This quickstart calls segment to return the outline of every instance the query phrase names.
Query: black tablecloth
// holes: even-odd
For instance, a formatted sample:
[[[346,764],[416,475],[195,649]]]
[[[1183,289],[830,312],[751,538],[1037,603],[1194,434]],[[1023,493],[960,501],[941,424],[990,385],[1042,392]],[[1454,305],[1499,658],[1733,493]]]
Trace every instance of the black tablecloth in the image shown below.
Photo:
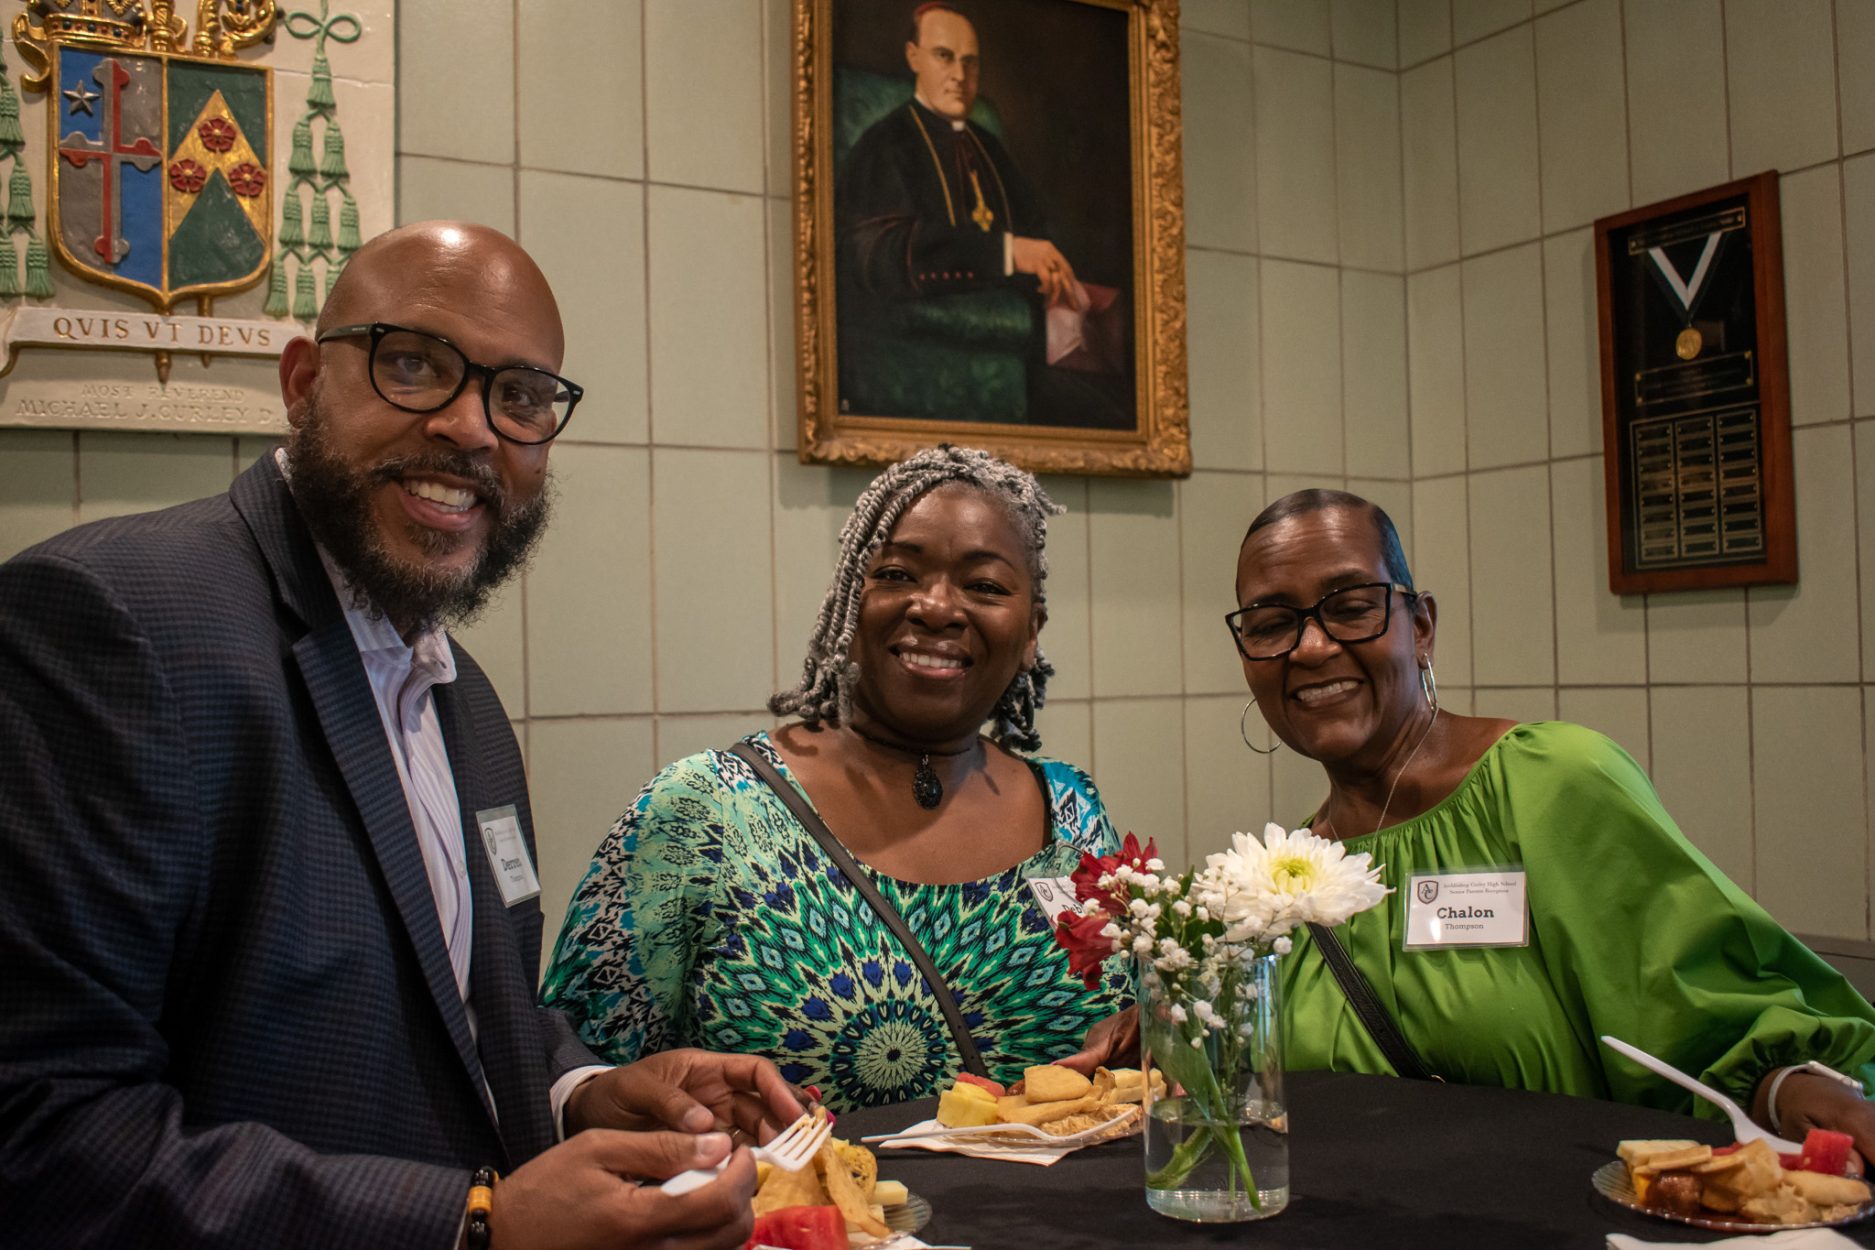
[[[1291,1118],[1291,1202],[1272,1219],[1246,1224],[1200,1226],[1160,1216],[1145,1205],[1139,1138],[1086,1149],[1046,1168],[913,1150],[882,1151],[880,1175],[902,1181],[934,1208],[924,1241],[990,1250],[1233,1245],[1269,1250],[1335,1247],[1408,1247],[1601,1250],[1610,1231],[1657,1241],[1710,1242],[1724,1236],[1627,1211],[1596,1195],[1589,1180],[1623,1138],[1689,1138],[1719,1144],[1731,1139],[1727,1126],[1666,1112],[1587,1099],[1348,1074],[1295,1073],[1287,1079]],[[842,1114],[836,1132],[847,1139],[895,1130],[934,1114],[934,1100]],[[1875,1220],[1842,1230],[1861,1245],[1875,1247]]]

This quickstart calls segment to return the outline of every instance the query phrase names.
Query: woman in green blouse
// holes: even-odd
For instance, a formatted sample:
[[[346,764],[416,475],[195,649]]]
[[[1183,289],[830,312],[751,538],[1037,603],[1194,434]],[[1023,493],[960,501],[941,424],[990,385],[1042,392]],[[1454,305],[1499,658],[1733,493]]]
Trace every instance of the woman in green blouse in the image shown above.
[[[1372,854],[1394,892],[1383,906],[1357,916],[1335,933],[1427,1070],[1448,1080],[1593,1096],[1716,1115],[1713,1109],[1600,1045],[1603,1033],[1631,1042],[1725,1092],[1784,1137],[1799,1139],[1813,1125],[1851,1133],[1864,1157],[1875,1158],[1875,1115],[1862,1092],[1875,1087],[1875,1011],[1828,965],[1794,939],[1683,837],[1637,764],[1611,740],[1579,726],[1459,716],[1439,707],[1433,671],[1437,610],[1431,594],[1415,590],[1392,521],[1371,502],[1337,491],[1300,491],[1275,502],[1253,521],[1239,554],[1231,627],[1257,707],[1281,744],[1323,764],[1330,790],[1309,822],[1315,831]],[[1312,941],[1302,940],[1283,967],[1290,1066],[1394,1072]],[[1798,1066],[1813,1060],[1855,1078],[1852,1085]]]

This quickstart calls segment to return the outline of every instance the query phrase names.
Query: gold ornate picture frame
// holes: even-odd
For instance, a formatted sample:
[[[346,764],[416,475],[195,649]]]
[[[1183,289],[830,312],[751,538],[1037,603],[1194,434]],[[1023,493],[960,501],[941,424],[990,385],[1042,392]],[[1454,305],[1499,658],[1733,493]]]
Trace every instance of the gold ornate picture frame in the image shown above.
[[[1160,477],[1190,474],[1177,0],[798,0],[794,0],[798,449],[803,462],[886,463],[942,441],[978,445],[1034,471]]]

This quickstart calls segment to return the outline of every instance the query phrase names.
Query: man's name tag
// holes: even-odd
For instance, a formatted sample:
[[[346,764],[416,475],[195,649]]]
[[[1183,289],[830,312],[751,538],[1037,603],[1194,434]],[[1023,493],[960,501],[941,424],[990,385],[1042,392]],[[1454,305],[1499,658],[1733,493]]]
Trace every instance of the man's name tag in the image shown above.
[[[1050,923],[1054,926],[1061,914],[1077,905],[1073,883],[1070,877],[1046,878],[1029,878],[1028,887]]]
[[[541,888],[519,824],[516,808],[512,805],[477,812],[476,821],[487,856],[505,905],[509,907],[539,895]]]
[[[1409,878],[1407,896],[1408,910],[1403,945],[1408,949],[1527,945],[1526,874],[1520,870],[1498,870],[1485,872],[1416,875]]]

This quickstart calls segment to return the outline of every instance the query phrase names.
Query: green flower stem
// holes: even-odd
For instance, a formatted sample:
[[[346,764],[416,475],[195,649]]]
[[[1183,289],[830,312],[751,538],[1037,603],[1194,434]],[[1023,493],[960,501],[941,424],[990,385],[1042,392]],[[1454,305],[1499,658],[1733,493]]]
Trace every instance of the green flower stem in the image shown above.
[[[1240,1179],[1254,1209],[1262,1208],[1243,1143],[1232,1096],[1220,1083],[1208,1053],[1190,1043],[1201,1035],[1195,1021],[1183,1027],[1173,1026],[1170,1037],[1148,1038],[1165,1045],[1152,1045],[1152,1059],[1184,1088],[1187,1101],[1196,1105],[1204,1119],[1201,1127],[1179,1143],[1165,1166],[1146,1175],[1148,1189],[1177,1189],[1216,1147],[1230,1159],[1230,1183],[1233,1194]],[[1238,1046],[1234,1033],[1227,1029],[1218,1049],[1218,1059],[1226,1071],[1235,1071]]]

